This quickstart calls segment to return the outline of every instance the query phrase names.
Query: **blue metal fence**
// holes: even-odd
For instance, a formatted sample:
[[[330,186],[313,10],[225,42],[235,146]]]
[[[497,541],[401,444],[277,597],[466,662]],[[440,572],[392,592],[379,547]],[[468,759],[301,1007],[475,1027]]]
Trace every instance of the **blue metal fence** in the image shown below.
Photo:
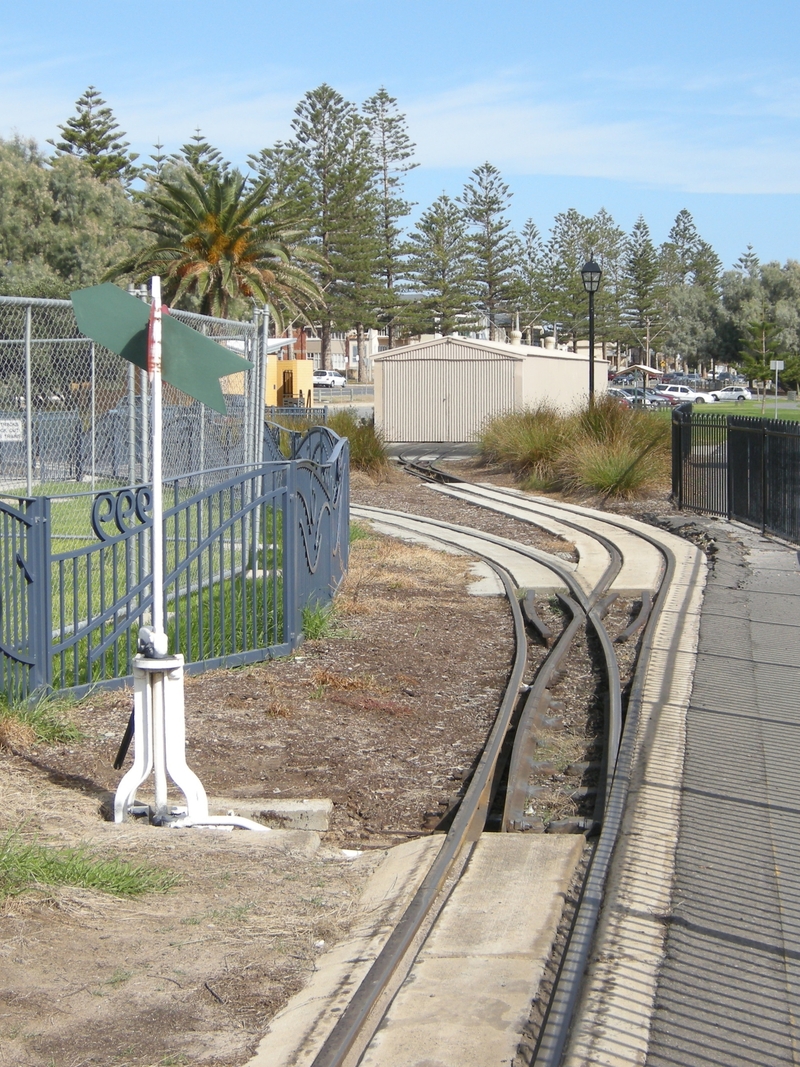
[[[277,456],[262,465],[191,473],[165,483],[164,545],[166,578],[162,591],[171,649],[184,655],[189,671],[245,663],[289,652],[301,638],[303,608],[329,601],[347,566],[349,515],[349,443],[320,426],[299,439],[289,459]],[[92,685],[117,683],[130,677],[138,627],[149,617],[153,596],[149,558],[152,519],[148,486],[131,486],[90,493],[0,500],[0,682],[7,697],[16,701],[42,691],[86,692]]]

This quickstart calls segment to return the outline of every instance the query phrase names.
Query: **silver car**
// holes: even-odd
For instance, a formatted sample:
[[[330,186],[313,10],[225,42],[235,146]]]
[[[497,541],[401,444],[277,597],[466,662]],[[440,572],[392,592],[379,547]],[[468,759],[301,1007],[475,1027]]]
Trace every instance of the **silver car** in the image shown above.
[[[752,395],[750,389],[744,386],[728,386],[724,388],[710,392],[708,395],[716,401],[737,401],[752,400]]]

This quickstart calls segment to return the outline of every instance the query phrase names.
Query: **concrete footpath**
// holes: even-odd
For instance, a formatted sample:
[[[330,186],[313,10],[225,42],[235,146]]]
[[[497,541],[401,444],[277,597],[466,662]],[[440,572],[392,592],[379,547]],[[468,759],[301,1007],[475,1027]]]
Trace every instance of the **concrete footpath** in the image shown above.
[[[800,568],[797,551],[737,526],[702,522],[720,548],[708,581],[701,619],[698,656],[689,711],[674,892],[667,923],[666,956],[660,971],[646,1067],[771,1067],[800,1064],[800,661]],[[642,1063],[622,1055],[619,1062]]]

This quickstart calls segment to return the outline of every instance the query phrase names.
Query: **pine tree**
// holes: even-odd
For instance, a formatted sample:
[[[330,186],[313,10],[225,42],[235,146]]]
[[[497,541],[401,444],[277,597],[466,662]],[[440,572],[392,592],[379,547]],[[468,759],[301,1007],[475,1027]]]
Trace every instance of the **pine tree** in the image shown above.
[[[255,173],[255,177],[251,179],[253,184],[264,184],[268,191],[271,199],[283,201],[294,201],[297,206],[298,215],[302,215],[302,207],[310,201],[311,191],[307,181],[302,159],[297,143],[277,141],[273,147],[263,149],[257,154],[248,155],[248,163]]]
[[[398,276],[402,268],[400,220],[409,215],[412,205],[402,197],[402,177],[419,164],[410,161],[415,147],[408,136],[405,116],[398,112],[396,99],[391,97],[382,86],[379,91],[365,102],[362,106],[377,171],[377,198],[378,204],[380,256],[378,264],[382,281],[380,299],[381,316],[386,320],[389,348],[393,348],[396,330],[394,320],[400,309],[394,289]]]
[[[625,278],[627,285],[625,316],[634,343],[639,349],[645,359],[649,359],[649,354],[646,350],[652,337],[652,331],[659,317],[658,289],[659,269],[658,257],[644,218],[640,215],[626,243],[625,262]]]
[[[588,327],[588,301],[581,277],[581,268],[594,253],[592,219],[581,215],[576,209],[570,209],[566,212],[556,215],[547,248],[550,279],[549,283],[553,322],[558,329],[569,334],[575,351],[578,336],[584,336]]]
[[[188,142],[183,145],[180,150],[169,157],[169,161],[173,166],[190,168],[203,182],[215,177],[219,181],[230,171],[230,164],[223,157],[220,151],[210,144],[202,134],[200,128],[196,128],[195,132]]]
[[[413,297],[406,314],[406,320],[414,332],[452,334],[457,329],[470,330],[476,325],[470,249],[463,212],[446,194],[442,194],[422,215],[406,246],[407,259],[406,266],[407,290]]]
[[[595,325],[596,337],[600,341],[604,358],[606,357],[608,344],[616,344],[618,354],[624,338],[623,318],[627,285],[624,266],[625,234],[606,210],[602,207],[587,225],[587,236],[590,242],[590,257],[599,264],[603,272],[601,286],[595,297]]]
[[[139,155],[127,151],[129,143],[122,140],[125,135],[119,128],[113,113],[94,86],[89,86],[76,103],[77,113],[60,128],[62,141],[47,140],[56,150],[56,156],[65,155],[75,156],[87,162],[96,178],[105,183],[115,178],[127,186],[136,176],[137,172],[133,164]]]
[[[303,214],[310,219],[310,231],[322,256],[319,279],[325,298],[321,327],[321,355],[323,368],[329,369],[331,331],[335,324],[344,329],[371,321],[376,305],[375,279],[377,275],[380,251],[377,235],[378,224],[375,191],[375,170],[367,128],[356,107],[328,85],[324,84],[305,95],[296,108],[292,125],[295,133],[294,144],[302,174],[298,184],[298,196],[304,197]]]
[[[693,264],[700,239],[692,216],[688,210],[684,208],[678,213],[668,236],[668,244],[673,249],[675,278],[675,284],[686,284],[693,270]]]
[[[749,379],[765,383],[771,380],[774,374],[770,367],[771,361],[780,359],[784,353],[780,337],[780,329],[777,324],[763,319],[750,321],[745,327],[741,351],[744,371]],[[764,413],[766,390],[762,389],[761,415]]]
[[[760,263],[759,259],[754,250],[752,245],[748,244],[745,253],[742,254],[733,267],[737,270],[752,277],[756,274]]]
[[[548,284],[548,274],[546,253],[540,232],[532,219],[528,219],[523,227],[519,243],[519,253],[512,299],[514,310],[519,314],[523,332],[527,334],[529,343],[534,343],[534,331],[543,332],[543,319],[549,308],[551,299]]]
[[[485,312],[489,322],[490,336],[494,338],[498,312],[506,310],[512,297],[516,266],[519,256],[519,245],[506,214],[512,195],[495,167],[487,162],[473,170],[459,198],[465,218],[472,228],[469,241],[475,290],[479,304]]]
[[[164,175],[164,167],[168,162],[168,158],[163,152],[164,145],[159,142],[153,145],[154,151],[150,156],[151,162],[144,163],[139,169],[139,176],[147,181],[151,178],[158,178]]]

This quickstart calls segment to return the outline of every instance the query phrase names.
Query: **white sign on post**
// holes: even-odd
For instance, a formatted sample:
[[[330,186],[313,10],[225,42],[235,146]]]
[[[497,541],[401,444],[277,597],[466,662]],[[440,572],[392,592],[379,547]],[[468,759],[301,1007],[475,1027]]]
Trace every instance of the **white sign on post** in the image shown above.
[[[0,419],[0,442],[23,442],[23,420],[19,419]]]
[[[775,417],[777,420],[778,410],[778,406],[777,402],[778,394],[778,372],[784,369],[785,365],[784,360],[770,360],[770,369],[775,371],[775,383],[774,387],[775,391],[774,399],[775,407]]]

